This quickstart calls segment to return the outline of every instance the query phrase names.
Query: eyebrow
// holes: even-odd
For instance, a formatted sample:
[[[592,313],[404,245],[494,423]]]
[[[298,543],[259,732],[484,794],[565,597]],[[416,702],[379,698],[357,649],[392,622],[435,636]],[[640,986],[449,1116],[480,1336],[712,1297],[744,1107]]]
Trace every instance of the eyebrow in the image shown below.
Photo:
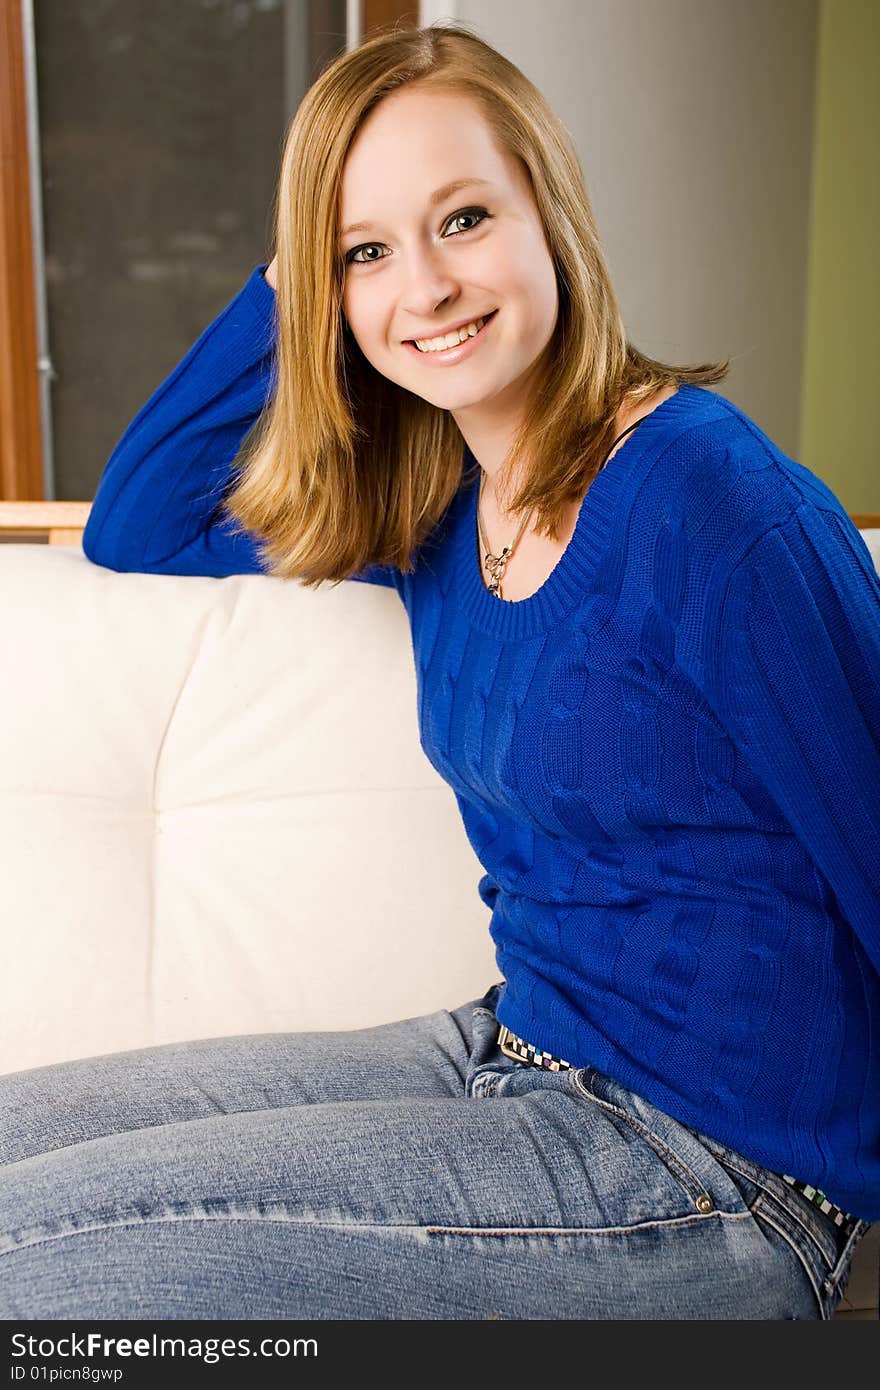
[[[477,178],[462,178],[448,183],[434,191],[429,197],[428,201],[430,206],[436,206],[444,201],[455,192],[465,187],[480,185],[488,185],[488,180]],[[339,235],[340,240],[352,232],[367,231],[374,225],[367,220],[351,224],[342,230]]]

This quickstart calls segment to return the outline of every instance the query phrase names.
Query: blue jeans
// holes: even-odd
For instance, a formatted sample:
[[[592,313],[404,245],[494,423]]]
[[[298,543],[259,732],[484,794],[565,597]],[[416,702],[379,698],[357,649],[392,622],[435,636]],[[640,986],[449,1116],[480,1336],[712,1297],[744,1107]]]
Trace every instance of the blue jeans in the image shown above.
[[[221,1037],[104,1055],[0,1076],[0,1318],[10,1319],[830,1319],[844,1290],[853,1252],[867,1221],[846,1238],[782,1179],[677,1121],[591,1067],[550,1073],[504,1056],[496,1044],[495,984],[483,997],[451,1010],[358,1030]]]

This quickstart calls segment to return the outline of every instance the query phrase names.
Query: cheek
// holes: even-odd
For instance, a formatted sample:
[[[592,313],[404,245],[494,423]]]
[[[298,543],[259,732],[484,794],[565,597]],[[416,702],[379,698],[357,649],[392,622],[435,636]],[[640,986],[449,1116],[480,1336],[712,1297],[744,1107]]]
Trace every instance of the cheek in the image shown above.
[[[521,299],[531,319],[543,320],[556,298],[556,281],[552,260],[541,238],[529,234],[519,237],[506,247],[504,256],[496,260],[492,268],[492,282],[502,294],[506,291],[510,297]]]
[[[364,355],[368,357],[369,341],[362,310],[356,305],[344,298],[342,309],[342,318],[344,337],[350,342],[354,342]]]
[[[524,281],[528,283],[532,296],[545,299],[551,294],[555,285],[555,276],[552,260],[542,243],[537,241],[528,248],[522,259],[521,268]]]
[[[542,252],[541,257],[534,260],[522,282],[528,301],[528,315],[535,330],[543,333],[554,324],[558,310],[558,289],[553,264],[546,252]]]
[[[343,325],[353,332],[356,324],[356,307],[352,302],[352,296],[346,282],[343,287],[343,291],[341,299],[341,309]]]
[[[370,295],[359,291],[365,287],[357,287],[353,289],[347,287],[344,292],[342,302],[343,312],[351,334],[361,349],[367,356],[371,343],[375,349],[380,346],[383,319],[381,305],[377,302],[371,303]]]

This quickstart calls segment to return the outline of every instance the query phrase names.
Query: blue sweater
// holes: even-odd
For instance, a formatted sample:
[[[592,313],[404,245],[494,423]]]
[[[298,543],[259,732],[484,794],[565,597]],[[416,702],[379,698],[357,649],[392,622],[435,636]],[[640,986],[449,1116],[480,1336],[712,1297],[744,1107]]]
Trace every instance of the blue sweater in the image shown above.
[[[592,1064],[685,1123],[769,1167],[815,1184],[843,1209],[869,1220],[880,1220],[880,581],[862,537],[826,484],[784,454],[735,404],[703,388],[683,386],[634,430],[587,490],[570,543],[543,587],[524,601],[499,601],[483,582],[476,524],[476,483],[464,483],[409,574],[377,565],[355,577],[396,588],[410,618],[422,747],[456,796],[467,836],[485,871],[479,883],[504,984],[496,1013],[514,1032],[576,1066]],[[84,535],[85,555],[114,570],[209,576],[260,573],[253,537],[235,534],[216,514],[239,444],[267,401],[275,327],[275,295],[259,268],[137,414],[106,464]]]

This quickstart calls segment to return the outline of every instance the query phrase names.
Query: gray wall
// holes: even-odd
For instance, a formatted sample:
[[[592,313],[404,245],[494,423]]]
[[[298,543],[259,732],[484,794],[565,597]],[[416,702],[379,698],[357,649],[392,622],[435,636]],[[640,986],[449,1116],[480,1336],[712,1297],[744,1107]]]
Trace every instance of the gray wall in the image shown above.
[[[644,352],[677,363],[733,358],[730,374],[716,389],[742,407],[789,454],[798,457],[805,324],[817,17],[815,0],[527,0],[429,0],[422,22],[445,15],[466,21],[523,70],[548,98],[574,138],[629,336]]]

